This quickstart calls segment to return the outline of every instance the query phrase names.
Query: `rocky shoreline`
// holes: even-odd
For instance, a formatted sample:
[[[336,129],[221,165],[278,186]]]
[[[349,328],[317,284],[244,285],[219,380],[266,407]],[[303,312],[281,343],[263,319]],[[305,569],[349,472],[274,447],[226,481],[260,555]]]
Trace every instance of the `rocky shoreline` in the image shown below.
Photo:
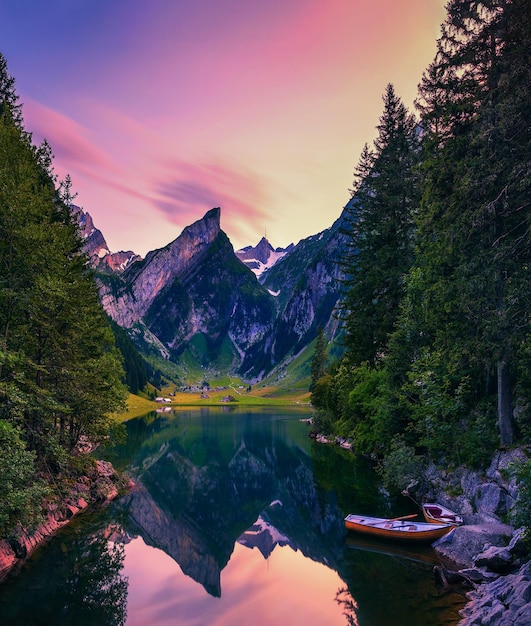
[[[104,505],[117,497],[122,490],[127,486],[115,471],[111,463],[104,461],[97,461],[92,473],[79,477],[71,489],[69,495],[59,501],[51,501],[46,506],[45,520],[32,532],[22,532],[17,539],[5,540],[0,540],[0,581],[9,573],[21,566],[25,559],[50,538],[61,528],[67,524],[80,513],[94,507]]]
[[[516,484],[509,471],[510,464],[517,460],[526,460],[528,452],[523,449],[497,453],[487,471],[483,474],[460,468],[454,472],[430,468],[425,485],[416,485],[415,495],[418,500],[438,502],[462,515],[465,523],[454,531],[447,540],[435,545],[435,550],[444,563],[450,563],[448,567],[435,567],[435,576],[444,585],[463,585],[469,589],[467,596],[468,602],[462,611],[459,626],[529,626],[531,622],[531,554],[522,529],[515,529],[501,520],[506,519],[517,498]]]

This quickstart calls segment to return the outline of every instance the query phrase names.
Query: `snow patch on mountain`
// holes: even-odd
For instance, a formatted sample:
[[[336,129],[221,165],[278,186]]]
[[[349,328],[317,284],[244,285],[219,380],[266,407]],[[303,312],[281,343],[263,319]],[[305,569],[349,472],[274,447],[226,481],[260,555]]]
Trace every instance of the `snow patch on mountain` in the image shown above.
[[[284,249],[280,248],[274,249],[267,239],[264,236],[256,246],[248,246],[235,252],[236,256],[259,277],[267,270],[272,267],[291,250],[293,244]]]

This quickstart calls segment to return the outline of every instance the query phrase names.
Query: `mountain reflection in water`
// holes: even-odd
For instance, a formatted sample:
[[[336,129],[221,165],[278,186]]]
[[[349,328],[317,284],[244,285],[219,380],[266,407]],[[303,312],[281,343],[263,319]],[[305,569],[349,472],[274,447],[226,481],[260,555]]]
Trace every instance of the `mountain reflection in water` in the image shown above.
[[[239,538],[251,529],[259,519],[288,538],[289,545],[318,562],[334,564],[342,553],[343,522],[336,503],[315,483],[306,428],[295,419],[285,419],[285,414],[264,414],[260,412],[225,413],[209,411],[181,412],[175,417],[159,418],[141,439],[132,431],[131,441],[142,441],[127,463],[138,486],[118,503],[127,533],[132,537],[141,536],[146,544],[160,549],[177,562],[184,573],[202,585],[211,596],[221,597],[221,572],[227,565]],[[129,425],[129,432],[145,426],[139,423]]]
[[[136,487],[101,513],[84,516],[33,557],[20,574],[0,586],[1,624],[126,624],[130,626],[270,625],[281,624],[377,626],[392,623],[455,625],[462,598],[440,593],[434,586],[431,563],[411,561],[347,541],[343,520],[345,513],[355,511],[387,516],[411,512],[409,502],[394,502],[380,490],[368,463],[337,447],[318,444],[308,438],[308,427],[299,420],[309,414],[303,411],[203,409],[150,415],[127,422],[127,443],[104,455],[132,475]],[[90,579],[100,576],[94,587],[98,603],[107,610],[107,616],[86,610],[78,621],[69,607],[91,598]],[[36,605],[27,602],[27,588],[36,590]],[[91,546],[100,568],[91,563]]]

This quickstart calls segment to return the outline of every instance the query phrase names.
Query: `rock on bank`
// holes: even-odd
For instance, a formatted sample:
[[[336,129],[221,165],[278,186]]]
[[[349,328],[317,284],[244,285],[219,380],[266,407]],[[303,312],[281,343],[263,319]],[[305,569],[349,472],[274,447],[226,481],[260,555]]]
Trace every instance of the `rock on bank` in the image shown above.
[[[531,448],[524,448],[497,452],[486,472],[477,472],[461,467],[451,471],[431,466],[426,475],[426,482],[416,485],[415,497],[419,501],[438,502],[463,516],[465,524],[457,528],[446,541],[441,541],[435,548],[442,561],[453,563],[454,570],[442,569],[446,579],[464,582],[472,589],[467,595],[468,603],[462,611],[459,626],[531,626],[531,565],[529,561],[529,548],[524,538],[523,529],[516,530],[502,521],[511,517],[511,511],[518,499],[518,486],[510,469],[513,462],[524,461],[530,456]]]
[[[9,572],[18,566],[39,546],[51,537],[61,528],[70,522],[72,518],[88,508],[104,504],[114,499],[125,486],[122,479],[117,475],[110,462],[103,461],[97,461],[93,472],[88,475],[79,477],[71,489],[69,495],[61,500],[49,502],[46,506],[45,520],[32,532],[21,530],[19,538],[7,540],[0,540],[0,581],[4,578]]]
[[[458,626],[484,626],[488,625],[505,626],[529,626],[531,622],[531,562],[527,562],[516,572],[499,578],[492,582],[483,584],[467,594],[469,602],[461,612],[462,619]]]

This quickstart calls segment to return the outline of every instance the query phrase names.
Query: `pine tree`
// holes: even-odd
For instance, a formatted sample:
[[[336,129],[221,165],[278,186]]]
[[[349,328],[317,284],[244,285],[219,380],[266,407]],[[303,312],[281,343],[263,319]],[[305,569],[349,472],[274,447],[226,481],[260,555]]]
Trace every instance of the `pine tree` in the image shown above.
[[[344,263],[347,291],[344,303],[346,336],[345,342],[351,362],[357,364],[364,362],[376,364],[385,352],[388,338],[393,329],[403,291],[403,279],[412,262],[413,242],[413,212],[417,204],[414,167],[417,156],[417,138],[415,121],[395,93],[392,85],[388,85],[383,98],[384,110],[378,125],[378,135],[372,150],[365,146],[355,173],[350,215],[348,220],[350,240],[349,256]]]
[[[21,117],[16,116],[17,99],[2,56],[0,67],[5,74],[0,77],[0,84],[7,86],[0,122],[0,419],[6,420],[18,430],[30,451],[35,451],[38,462],[54,469],[68,465],[68,453],[74,449],[83,434],[97,443],[107,436],[111,425],[107,414],[119,406],[124,392],[120,360],[107,319],[100,304],[97,288],[86,258],[81,252],[83,243],[78,234],[74,219],[55,188],[51,149],[46,143],[37,148],[31,142],[31,135],[24,130]]]
[[[455,406],[461,403],[460,418],[483,398],[496,393],[499,431],[502,444],[510,444],[513,438],[512,412],[515,405],[514,391],[518,386],[518,352],[529,339],[529,264],[530,260],[529,175],[529,123],[530,11],[529,4],[521,1],[493,0],[478,3],[468,0],[453,0],[447,5],[448,16],[443,27],[436,57],[424,75],[420,88],[419,104],[424,132],[423,171],[423,201],[419,220],[415,293],[422,293],[414,315],[422,316],[424,354],[431,360],[430,370],[439,372],[440,407],[453,397]],[[463,395],[455,396],[464,385],[468,388],[469,400],[463,404]],[[439,358],[435,369],[433,359],[436,354]]]
[[[23,125],[22,114],[22,106],[19,102],[19,99],[15,89],[15,79],[9,74],[5,57],[0,52],[0,118],[4,118],[8,117],[12,123],[16,125],[21,130]]]
[[[323,329],[319,327],[317,334],[314,354],[311,365],[311,381],[309,391],[314,391],[317,381],[325,375],[328,358],[326,350],[327,346],[326,338]]]

